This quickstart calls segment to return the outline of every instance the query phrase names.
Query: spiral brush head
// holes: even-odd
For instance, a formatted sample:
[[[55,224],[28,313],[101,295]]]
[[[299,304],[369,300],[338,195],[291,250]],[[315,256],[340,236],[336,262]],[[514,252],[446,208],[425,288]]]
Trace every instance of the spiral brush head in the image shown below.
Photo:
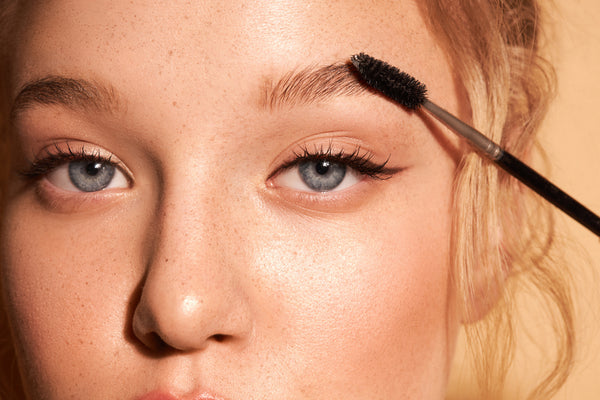
[[[407,108],[413,110],[419,108],[427,99],[427,91],[426,86],[410,75],[380,60],[363,53],[352,55],[351,61],[367,84]]]

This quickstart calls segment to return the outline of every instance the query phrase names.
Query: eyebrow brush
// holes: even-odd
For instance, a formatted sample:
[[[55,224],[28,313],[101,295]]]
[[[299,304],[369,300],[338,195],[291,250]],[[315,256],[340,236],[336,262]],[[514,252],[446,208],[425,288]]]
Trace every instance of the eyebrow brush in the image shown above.
[[[351,61],[361,76],[368,85],[408,109],[415,110],[421,107],[425,109],[456,133],[465,138],[479,152],[502,168],[507,172],[594,233],[600,237],[600,218],[588,209],[524,163],[478,131],[428,99],[426,86],[410,75],[387,63],[362,53],[351,56]]]

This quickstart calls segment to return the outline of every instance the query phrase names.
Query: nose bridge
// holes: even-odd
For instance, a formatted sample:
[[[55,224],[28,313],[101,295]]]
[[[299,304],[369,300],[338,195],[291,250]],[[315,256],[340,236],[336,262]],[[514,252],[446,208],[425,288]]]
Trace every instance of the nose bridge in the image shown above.
[[[174,273],[173,277],[189,274],[193,270],[206,269],[205,274],[213,271],[223,263],[223,252],[220,248],[228,245],[222,237],[227,236],[232,224],[228,221],[232,218],[225,209],[226,205],[218,190],[210,185],[210,180],[202,176],[180,172],[180,176],[164,181],[156,208],[154,221],[148,232],[152,246],[149,250],[148,266],[151,273],[154,269]]]
[[[139,303],[135,310],[133,324],[134,332],[143,343],[150,347],[155,346],[157,337],[164,344],[179,350],[201,349],[211,342],[243,338],[250,330],[249,308],[242,287],[240,270],[232,265],[234,256],[228,249],[232,248],[226,241],[235,240],[233,223],[222,200],[212,191],[205,188],[194,190],[184,183],[179,189],[165,190],[157,211],[151,234],[152,238],[147,258],[147,271]]]
[[[161,200],[156,213],[154,237],[155,249],[155,259],[160,254],[164,254],[168,259],[203,258],[219,256],[219,247],[227,244],[220,240],[222,235],[226,236],[230,217],[226,211],[224,202],[216,197],[213,190],[192,187],[182,183],[179,188],[167,189]]]

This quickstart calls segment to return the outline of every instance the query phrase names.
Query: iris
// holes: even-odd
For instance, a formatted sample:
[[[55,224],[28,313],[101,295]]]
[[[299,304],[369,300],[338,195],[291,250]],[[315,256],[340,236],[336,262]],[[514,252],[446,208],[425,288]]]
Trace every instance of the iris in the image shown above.
[[[75,187],[80,190],[86,192],[92,192],[99,191],[107,187],[112,180],[115,174],[116,167],[108,163],[93,161],[75,161],[70,163],[69,162],[68,171],[70,180]]]
[[[324,192],[335,189],[343,180],[346,174],[346,166],[341,164],[332,162],[328,160],[307,160],[298,164],[298,171],[303,182],[312,190]]]

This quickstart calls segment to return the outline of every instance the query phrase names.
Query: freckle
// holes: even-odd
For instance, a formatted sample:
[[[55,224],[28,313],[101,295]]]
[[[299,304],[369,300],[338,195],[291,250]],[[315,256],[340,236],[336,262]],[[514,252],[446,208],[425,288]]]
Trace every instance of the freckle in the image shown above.
[[[168,258],[165,258],[165,263],[169,262],[168,261]]]
[[[177,102],[175,100],[174,102],[173,100],[172,105],[176,107],[177,106]]]
[[[173,50],[169,50],[168,53],[169,56],[172,56],[173,54]]]

